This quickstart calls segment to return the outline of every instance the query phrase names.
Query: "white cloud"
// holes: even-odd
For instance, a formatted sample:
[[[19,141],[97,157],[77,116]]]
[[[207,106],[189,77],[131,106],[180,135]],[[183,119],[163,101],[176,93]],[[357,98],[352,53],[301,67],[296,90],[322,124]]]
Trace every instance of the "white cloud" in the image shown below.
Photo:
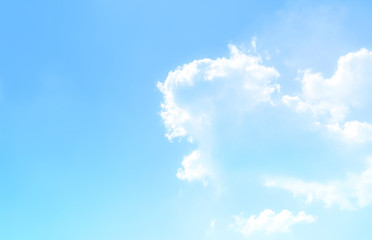
[[[343,124],[343,126],[339,126],[341,125],[337,123],[332,124],[328,124],[326,127],[331,131],[341,136],[344,140],[349,141],[361,143],[365,142],[370,141],[372,140],[372,124],[366,122],[352,121],[348,121]]]
[[[210,237],[217,234],[218,230],[217,228],[216,230],[216,227],[217,219],[211,219],[209,225],[209,226],[206,231],[206,235]]]
[[[177,178],[190,181],[197,180],[205,181],[214,172],[210,168],[213,155],[213,143],[217,136],[215,126],[229,126],[235,117],[250,112],[260,103],[274,104],[274,93],[279,93],[281,87],[273,82],[280,74],[272,67],[263,66],[260,55],[254,56],[246,54],[233,45],[229,45],[230,51],[230,58],[205,59],[195,60],[170,72],[164,82],[159,82],[157,86],[163,95],[161,115],[166,129],[166,137],[171,141],[176,138],[185,138],[196,146],[198,158],[195,151],[182,161],[183,168],[178,170]],[[309,70],[305,71],[302,77],[302,90],[300,94],[292,96],[286,95],[281,98],[284,103],[291,106],[298,112],[311,112],[315,117],[316,123],[347,142],[355,142],[360,143],[372,141],[372,124],[368,122],[368,116],[362,116],[369,111],[364,111],[372,102],[369,94],[372,90],[372,82],[370,78],[372,74],[372,53],[365,49],[347,54],[339,58],[336,72],[329,78],[325,78],[321,73],[313,73]],[[351,119],[356,115],[360,119]],[[354,110],[360,113],[353,115]]]
[[[243,216],[235,216],[235,223],[229,226],[244,236],[248,238],[255,232],[275,233],[276,232],[289,232],[292,225],[302,222],[307,223],[312,223],[317,219],[311,215],[306,215],[306,213],[301,211],[296,216],[291,212],[287,210],[283,210],[277,214],[273,211],[269,209],[266,209],[257,216],[253,215],[245,219]]]
[[[208,171],[201,160],[201,156],[200,151],[196,150],[195,150],[189,155],[184,157],[184,158],[182,162],[183,169],[179,168],[177,173],[177,177],[182,180],[192,181],[193,180],[200,180],[204,182],[206,185],[207,181],[206,178],[209,176]]]
[[[210,222],[210,228],[214,229],[213,228],[215,227],[217,220],[216,219],[212,219]]]
[[[253,109],[256,104],[263,103],[272,104],[272,94],[279,91],[279,84],[273,84],[272,80],[280,76],[274,68],[261,65],[261,56],[253,56],[245,54],[233,45],[229,45],[230,53],[230,58],[221,57],[214,60],[208,58],[197,60],[179,67],[175,70],[170,72],[164,82],[159,82],[157,86],[163,95],[163,99],[161,115],[167,132],[166,137],[170,140],[185,137],[191,142],[196,143],[198,151],[185,158],[182,164],[185,168],[178,171],[178,178],[191,181],[204,179],[212,172],[210,169],[206,170],[206,161],[205,156],[210,156],[213,142],[213,124],[222,119],[227,119],[237,113],[244,113]]]
[[[320,73],[313,73],[309,70],[305,71],[302,78],[302,92],[297,96],[291,96],[287,95],[283,96],[282,101],[287,104],[293,106],[297,111],[302,112],[309,111],[313,113],[317,120],[329,129],[336,133],[341,135],[344,139],[349,141],[364,142],[372,139],[371,131],[372,125],[364,121],[348,120],[354,110],[359,110],[369,105],[369,96],[372,89],[372,67],[372,53],[366,49],[361,49],[360,51],[348,53],[348,54],[339,58],[337,68],[335,72],[330,78],[326,78]]]
[[[251,45],[254,52],[257,52],[257,38],[255,37],[254,36],[251,40]]]
[[[334,205],[338,205],[340,209],[353,210],[365,207],[372,203],[372,161],[369,160],[368,168],[359,174],[349,174],[345,180],[341,181],[330,181],[325,183],[315,182],[306,182],[292,178],[274,178],[268,179],[265,183],[265,187],[273,187],[283,189],[291,192],[296,197],[304,197],[307,203],[311,203],[315,200],[324,202],[326,208]]]

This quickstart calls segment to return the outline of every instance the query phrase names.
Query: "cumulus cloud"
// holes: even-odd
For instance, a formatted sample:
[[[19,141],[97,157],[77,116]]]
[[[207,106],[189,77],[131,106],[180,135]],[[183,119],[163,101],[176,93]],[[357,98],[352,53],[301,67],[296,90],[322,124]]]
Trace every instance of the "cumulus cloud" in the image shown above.
[[[296,215],[291,212],[287,210],[283,210],[277,214],[273,211],[269,209],[266,209],[257,216],[253,215],[245,219],[243,216],[235,216],[235,223],[230,225],[231,228],[240,233],[244,236],[248,238],[255,232],[263,232],[269,234],[279,232],[289,232],[292,225],[303,222],[304,223],[312,223],[317,219],[311,215],[307,215],[305,212],[301,211]]]
[[[353,174],[348,174],[346,179],[341,181],[340,180],[330,181],[325,183],[317,182],[306,182],[293,178],[270,178],[265,183],[265,187],[273,187],[283,189],[291,192],[296,197],[303,197],[307,203],[311,203],[316,200],[321,201],[325,204],[325,207],[329,207],[333,205],[338,205],[340,209],[353,210],[368,206],[372,201],[372,160],[369,160],[367,168],[362,173],[358,174],[352,173]]]
[[[372,140],[372,124],[368,123],[369,122],[352,121],[348,121],[343,124],[341,127],[339,123],[328,124],[326,125],[327,129],[331,131],[337,135],[339,135],[345,139],[347,141],[355,142],[360,143],[366,142]]]
[[[279,77],[279,73],[272,67],[264,66],[260,55],[251,55],[239,50],[235,45],[229,45],[230,53],[229,59],[225,57],[214,59],[204,58],[185,64],[170,72],[164,82],[158,82],[157,86],[163,95],[160,114],[166,129],[166,137],[171,141],[177,138],[185,138],[196,147],[182,162],[182,166],[176,174],[179,179],[190,181],[199,180],[205,183],[213,174],[211,161],[213,160],[213,143],[219,130],[216,126],[229,126],[235,116],[251,112],[257,105],[266,104],[274,105],[275,96],[279,96],[280,85],[273,81]],[[300,94],[280,96],[281,102],[293,107],[297,112],[311,112],[314,116],[317,123],[335,135],[347,141],[360,143],[372,141],[372,124],[368,122],[370,117],[365,109],[372,103],[369,94],[372,89],[372,82],[370,78],[372,74],[372,52],[362,48],[360,51],[349,53],[339,58],[336,71],[330,78],[326,78],[320,73],[313,73],[310,69],[304,72],[302,78],[302,89]],[[254,50],[255,42],[253,38],[252,45]],[[356,111],[360,114],[352,114]]]
[[[261,57],[249,55],[241,51],[235,45],[229,45],[230,53],[229,59],[224,57],[213,60],[208,58],[197,60],[179,67],[175,70],[170,72],[164,82],[160,82],[156,85],[163,95],[161,115],[166,129],[166,137],[171,141],[175,138],[186,138],[197,145],[197,149],[184,159],[182,163],[183,167],[177,174],[178,178],[191,181],[205,179],[213,172],[205,167],[207,166],[205,156],[211,156],[212,134],[214,122],[227,118],[235,113],[242,113],[252,110],[258,103],[272,103],[272,93],[279,92],[280,86],[271,82],[280,75],[274,68],[262,65]]]
[[[200,151],[196,150],[195,150],[189,155],[184,157],[182,164],[183,168],[179,168],[177,173],[177,177],[182,180],[192,181],[193,180],[200,180],[206,183],[206,178],[209,174],[208,173],[208,169],[204,166],[202,161],[201,160],[201,156]]]
[[[339,58],[336,71],[330,78],[326,78],[320,73],[314,73],[310,70],[305,71],[302,78],[302,92],[296,96],[285,95],[282,99],[283,102],[294,107],[297,111],[302,112],[308,111],[313,113],[316,119],[328,129],[333,132],[340,135],[346,140],[350,141],[363,142],[372,140],[372,125],[367,122],[354,119],[349,119],[352,112],[365,108],[370,103],[368,99],[372,88],[372,67],[372,52],[362,48],[360,51],[349,53]]]

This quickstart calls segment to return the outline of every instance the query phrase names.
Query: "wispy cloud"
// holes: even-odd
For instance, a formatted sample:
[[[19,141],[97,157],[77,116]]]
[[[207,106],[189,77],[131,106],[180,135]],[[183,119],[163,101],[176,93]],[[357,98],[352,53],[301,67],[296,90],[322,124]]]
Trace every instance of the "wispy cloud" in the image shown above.
[[[316,200],[324,203],[327,208],[333,205],[338,205],[340,209],[353,210],[365,207],[372,203],[372,161],[368,160],[368,166],[364,171],[359,174],[351,173],[353,174],[348,174],[346,180],[335,180],[322,183],[320,182],[307,182],[293,178],[268,178],[264,185],[267,187],[271,187],[283,189],[291,192],[296,197],[303,197],[307,203],[311,203]]]
[[[257,216],[253,215],[245,219],[243,216],[235,216],[235,222],[229,227],[240,233],[245,237],[250,237],[253,233],[258,232],[263,232],[267,234],[275,233],[280,232],[290,232],[292,225],[303,222],[304,223],[313,223],[316,219],[313,215],[308,215],[304,212],[299,212],[296,216],[291,212],[287,210],[283,210],[277,214],[273,211],[269,209],[266,209]]]

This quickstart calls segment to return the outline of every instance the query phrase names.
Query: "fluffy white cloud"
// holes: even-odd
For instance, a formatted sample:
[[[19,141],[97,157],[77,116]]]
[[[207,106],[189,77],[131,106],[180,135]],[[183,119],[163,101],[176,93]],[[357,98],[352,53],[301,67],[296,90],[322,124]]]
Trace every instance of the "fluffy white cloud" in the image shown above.
[[[265,182],[265,186],[270,187],[274,187],[290,191],[296,197],[304,197],[307,203],[312,203],[315,199],[324,202],[325,206],[329,207],[333,205],[338,205],[340,209],[352,210],[364,207],[372,203],[372,161],[369,160],[368,168],[359,174],[349,174],[345,180],[341,181],[330,181],[325,183],[315,182],[306,182],[292,178],[273,178],[269,179]]]
[[[230,58],[205,59],[195,60],[170,72],[164,82],[158,82],[157,86],[163,95],[161,115],[166,129],[166,137],[171,141],[176,138],[186,137],[189,142],[195,143],[197,151],[184,158],[182,164],[184,168],[178,169],[177,178],[190,181],[199,180],[205,181],[212,173],[210,161],[213,155],[213,142],[216,135],[214,127],[228,125],[234,117],[252,111],[256,105],[264,103],[273,105],[273,93],[279,93],[280,86],[272,82],[280,75],[273,67],[264,66],[259,55],[252,56],[241,51],[233,45],[229,45],[230,51]],[[299,112],[310,112],[314,114],[316,122],[332,133],[347,141],[360,143],[372,140],[372,125],[368,121],[370,117],[365,109],[372,101],[368,94],[372,91],[372,82],[370,78],[372,74],[372,53],[365,49],[347,54],[339,58],[336,72],[329,78],[325,78],[321,73],[313,73],[309,70],[305,71],[302,78],[302,90],[300,94],[292,96],[286,95],[281,98],[284,103],[294,107]],[[359,119],[350,118],[354,116]]]
[[[157,86],[163,95],[161,116],[167,131],[166,136],[169,140],[179,137],[185,137],[198,146],[198,150],[186,157],[182,163],[184,169],[180,169],[177,174],[178,178],[191,181],[205,179],[212,171],[206,168],[207,164],[204,156],[211,156],[213,124],[222,118],[227,119],[235,113],[244,113],[251,110],[259,103],[272,103],[272,94],[280,89],[279,84],[273,84],[272,80],[280,76],[274,68],[261,65],[261,56],[252,56],[242,52],[235,46],[229,44],[230,58],[205,59],[197,60],[179,67],[175,70],[170,72],[164,82],[159,82]]]
[[[313,215],[308,215],[304,212],[299,212],[296,216],[291,212],[287,210],[283,210],[277,214],[273,211],[269,209],[266,209],[257,216],[253,215],[247,218],[240,216],[235,216],[235,223],[230,225],[230,227],[241,233],[244,237],[249,237],[255,232],[275,233],[276,232],[289,232],[292,225],[302,222],[307,223],[313,223],[316,219]]]
[[[200,151],[196,150],[195,150],[189,155],[184,157],[183,161],[182,162],[183,169],[181,168],[178,169],[177,176],[180,179],[189,181],[196,180],[200,180],[204,182],[206,185],[206,178],[209,174],[207,169],[203,164],[201,160],[201,156]]]
[[[330,130],[340,135],[346,140],[361,142],[372,140],[372,125],[364,121],[348,120],[348,118],[354,110],[357,111],[364,108],[370,104],[369,96],[372,89],[372,67],[372,52],[362,48],[360,51],[348,53],[348,54],[339,58],[337,68],[335,72],[330,78],[326,78],[320,73],[313,73],[309,70],[305,71],[302,80],[302,92],[297,96],[292,96],[286,95],[282,97],[283,102],[294,107],[296,110],[301,112],[308,111],[312,112],[318,121],[323,124]]]
[[[266,67],[260,64],[261,60],[260,56],[251,56],[239,51],[239,49],[233,45],[229,45],[230,51],[230,58],[219,58],[215,60],[206,58],[186,64],[169,73],[164,83],[158,82],[157,86],[163,94],[164,100],[161,106],[162,107],[161,116],[167,131],[166,135],[170,140],[176,137],[182,137],[191,134],[189,128],[193,127],[190,121],[201,125],[200,121],[204,121],[203,114],[210,114],[212,109],[219,100],[239,100],[244,110],[260,102],[270,102],[272,93],[279,90],[279,84],[271,84],[271,80],[279,76],[278,72],[273,67]],[[189,92],[189,97],[182,96],[182,89]],[[227,108],[233,108],[232,104],[228,104]],[[207,85],[202,83],[207,81]]]
[[[327,129],[341,136],[344,140],[349,141],[360,143],[366,142],[372,140],[372,124],[370,124],[366,122],[352,121],[348,121],[343,124],[341,127],[339,123],[328,124],[326,125]]]

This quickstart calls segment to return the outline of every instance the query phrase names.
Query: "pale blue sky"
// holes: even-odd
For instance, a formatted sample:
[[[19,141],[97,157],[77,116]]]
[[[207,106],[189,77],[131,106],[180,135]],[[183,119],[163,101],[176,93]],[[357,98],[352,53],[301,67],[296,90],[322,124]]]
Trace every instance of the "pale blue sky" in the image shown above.
[[[371,239],[370,223],[372,196],[372,178],[367,160],[371,155],[372,125],[370,85],[372,39],[371,22],[372,4],[367,1],[97,1],[40,1],[3,1],[0,5],[0,232],[0,239],[60,240],[97,240],[152,239],[156,240],[323,239]],[[173,84],[184,80],[167,74],[177,69],[183,73],[189,72],[183,65],[201,59],[208,59],[196,66],[200,75],[190,77],[191,85]],[[161,105],[166,94],[158,87],[168,81],[171,87],[165,89],[175,98],[170,102],[178,109],[170,113],[172,126],[167,126]],[[259,223],[245,220],[266,210],[276,212]],[[165,136],[174,126],[185,129],[185,136],[174,137],[171,141]],[[185,159],[194,159],[204,171],[183,167]],[[281,218],[274,218],[286,209],[292,213]],[[338,60],[349,53],[344,65],[337,65]],[[174,113],[182,110],[189,118],[185,119]],[[240,57],[234,58],[233,48]],[[240,216],[241,226],[234,216]],[[298,217],[303,210],[305,218]],[[333,75],[338,68],[340,75]]]

